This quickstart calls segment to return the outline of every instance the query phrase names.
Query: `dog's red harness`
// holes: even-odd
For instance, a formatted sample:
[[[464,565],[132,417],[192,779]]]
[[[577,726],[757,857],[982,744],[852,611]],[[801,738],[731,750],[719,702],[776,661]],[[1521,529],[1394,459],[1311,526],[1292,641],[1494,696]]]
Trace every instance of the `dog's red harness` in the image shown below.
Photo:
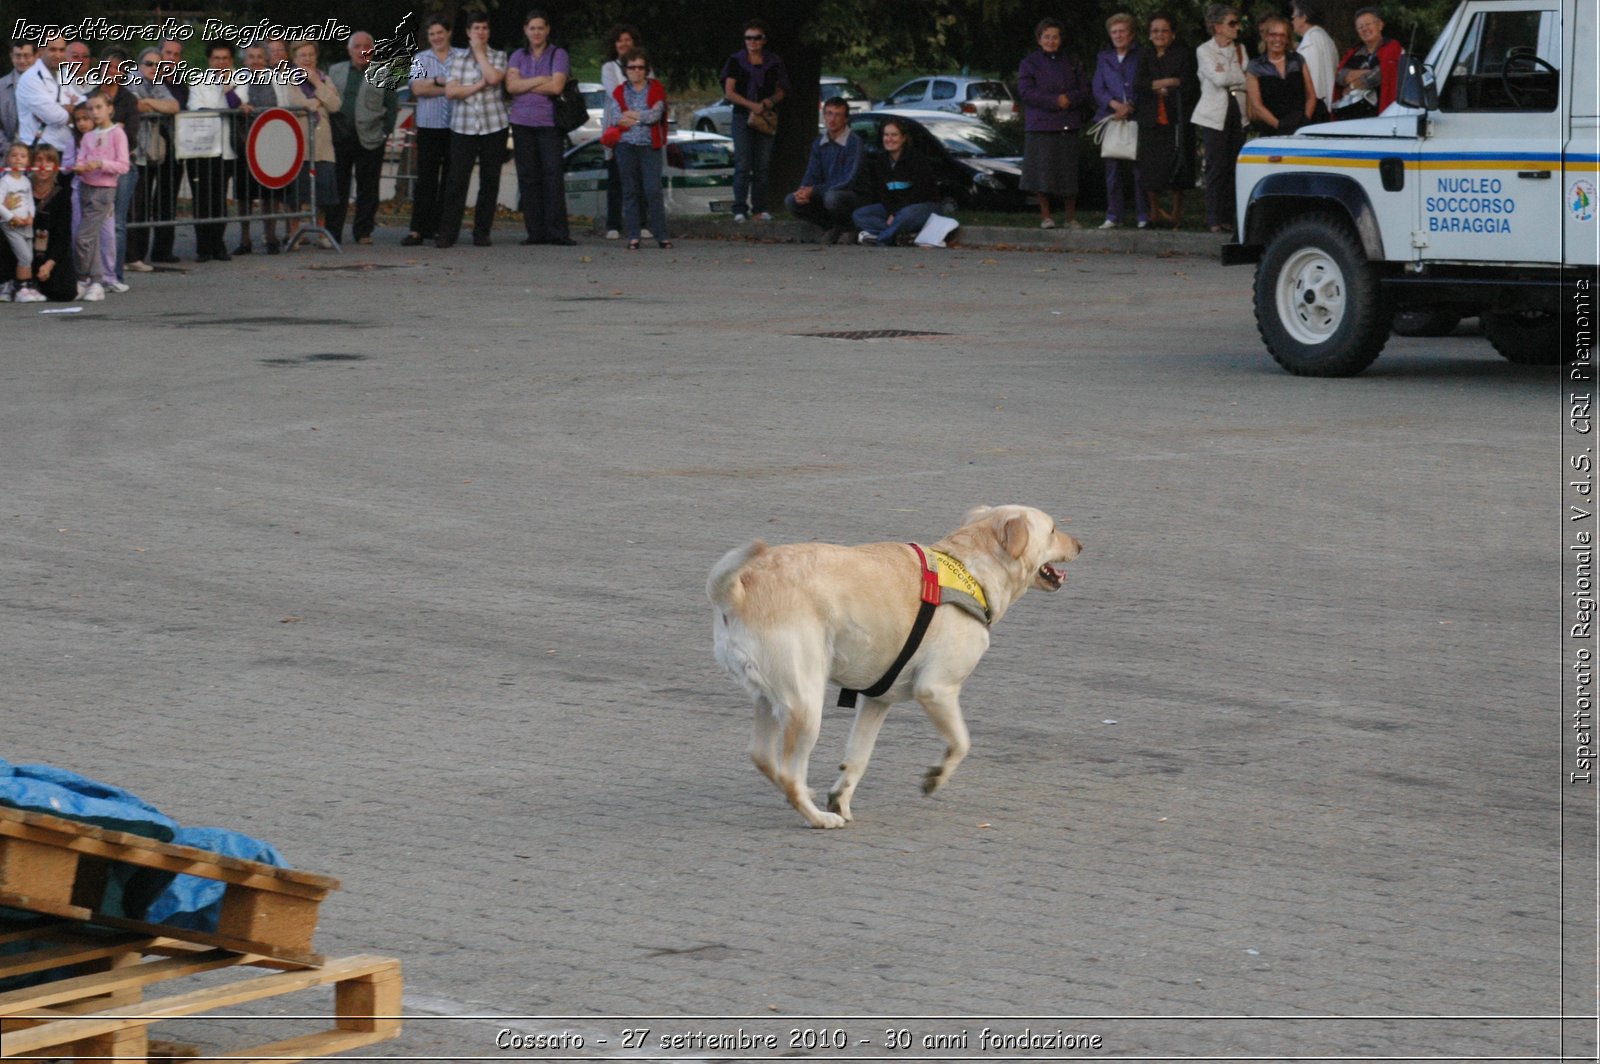
[[[915,543],[910,543],[921,567],[921,598],[918,613],[906,642],[896,659],[883,676],[868,688],[859,690],[842,687],[836,705],[843,707],[856,707],[858,694],[864,694],[871,698],[876,698],[887,692],[894,684],[903,668],[920,646],[935,610],[942,603],[942,590],[938,573],[930,566],[922,548]]]

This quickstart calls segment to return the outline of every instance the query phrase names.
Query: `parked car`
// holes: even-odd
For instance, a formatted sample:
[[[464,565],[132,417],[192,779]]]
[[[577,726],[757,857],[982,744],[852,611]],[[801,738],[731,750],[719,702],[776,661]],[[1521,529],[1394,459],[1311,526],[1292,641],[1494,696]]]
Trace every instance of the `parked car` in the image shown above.
[[[1019,189],[1022,149],[1005,135],[981,120],[963,115],[899,109],[874,111],[851,116],[851,129],[862,138],[867,153],[882,152],[882,124],[893,115],[909,122],[911,147],[932,162],[940,189],[943,213],[959,208],[990,210],[1017,210],[1025,207],[1029,197]]]
[[[731,190],[733,171],[732,139],[716,134],[674,130],[668,136],[663,181],[667,212],[678,214],[700,214],[731,210]],[[569,149],[563,157],[568,214],[604,218],[607,177],[603,147],[597,139]]]
[[[917,78],[898,87],[876,106],[880,110],[893,108],[940,111],[973,115],[986,115],[1019,113],[1020,106],[1004,82],[992,79],[954,75]]]
[[[872,108],[868,94],[857,84],[843,77],[823,75],[820,79],[818,126],[821,130],[821,104],[830,98],[838,95],[846,100],[852,113],[864,112]],[[724,97],[716,103],[695,111],[693,115],[695,131],[718,133],[731,136],[732,104]]]

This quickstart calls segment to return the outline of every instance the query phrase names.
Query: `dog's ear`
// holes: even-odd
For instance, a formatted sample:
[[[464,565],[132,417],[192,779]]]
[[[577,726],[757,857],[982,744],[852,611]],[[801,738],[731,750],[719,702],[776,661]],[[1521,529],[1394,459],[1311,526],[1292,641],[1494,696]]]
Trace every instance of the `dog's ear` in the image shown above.
[[[1028,520],[1023,516],[1016,516],[1007,521],[1003,527],[1001,535],[1002,544],[1009,555],[1014,559],[1020,559],[1026,550],[1029,538]]]

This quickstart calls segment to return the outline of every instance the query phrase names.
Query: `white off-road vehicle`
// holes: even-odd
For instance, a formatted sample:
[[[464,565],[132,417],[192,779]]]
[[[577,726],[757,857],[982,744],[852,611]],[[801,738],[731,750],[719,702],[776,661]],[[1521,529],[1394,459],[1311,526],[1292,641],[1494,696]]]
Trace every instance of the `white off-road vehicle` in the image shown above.
[[[1294,135],[1251,140],[1238,156],[1238,242],[1223,247],[1224,264],[1256,263],[1254,302],[1259,332],[1274,358],[1292,374],[1337,377],[1361,372],[1380,354],[1400,312],[1408,316],[1411,332],[1447,332],[1463,316],[1478,315],[1495,350],[1516,363],[1555,364],[1563,358],[1562,314],[1577,292],[1593,292],[1600,255],[1600,91],[1597,87],[1597,0],[1465,0],[1448,22],[1424,63],[1409,56],[1398,100],[1379,116],[1307,126]]]

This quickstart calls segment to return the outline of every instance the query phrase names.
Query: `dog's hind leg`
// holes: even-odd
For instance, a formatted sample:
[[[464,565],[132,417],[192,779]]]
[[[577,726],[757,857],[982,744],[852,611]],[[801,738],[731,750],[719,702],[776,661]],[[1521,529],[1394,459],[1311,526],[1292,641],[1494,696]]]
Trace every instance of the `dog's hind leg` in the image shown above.
[[[757,696],[755,702],[753,735],[750,750],[750,756],[760,771],[776,786],[783,789],[779,779],[779,748],[782,731],[773,703],[764,696]]]
[[[849,820],[853,819],[850,807],[851,798],[872,754],[877,737],[890,708],[891,703],[859,695],[861,701],[847,743],[841,773],[829,793],[829,809]]]
[[[946,740],[947,748],[945,756],[940,764],[932,767],[925,773],[922,789],[925,795],[930,795],[946,782],[971,748],[969,734],[961,713],[958,689],[940,688],[916,691],[915,696]]]
[[[809,757],[819,733],[822,715],[822,685],[819,681],[814,694],[792,699],[785,708],[781,760],[778,783],[793,806],[812,826],[820,828],[835,828],[844,826],[846,819],[838,814],[818,809],[807,785],[807,777]]]

